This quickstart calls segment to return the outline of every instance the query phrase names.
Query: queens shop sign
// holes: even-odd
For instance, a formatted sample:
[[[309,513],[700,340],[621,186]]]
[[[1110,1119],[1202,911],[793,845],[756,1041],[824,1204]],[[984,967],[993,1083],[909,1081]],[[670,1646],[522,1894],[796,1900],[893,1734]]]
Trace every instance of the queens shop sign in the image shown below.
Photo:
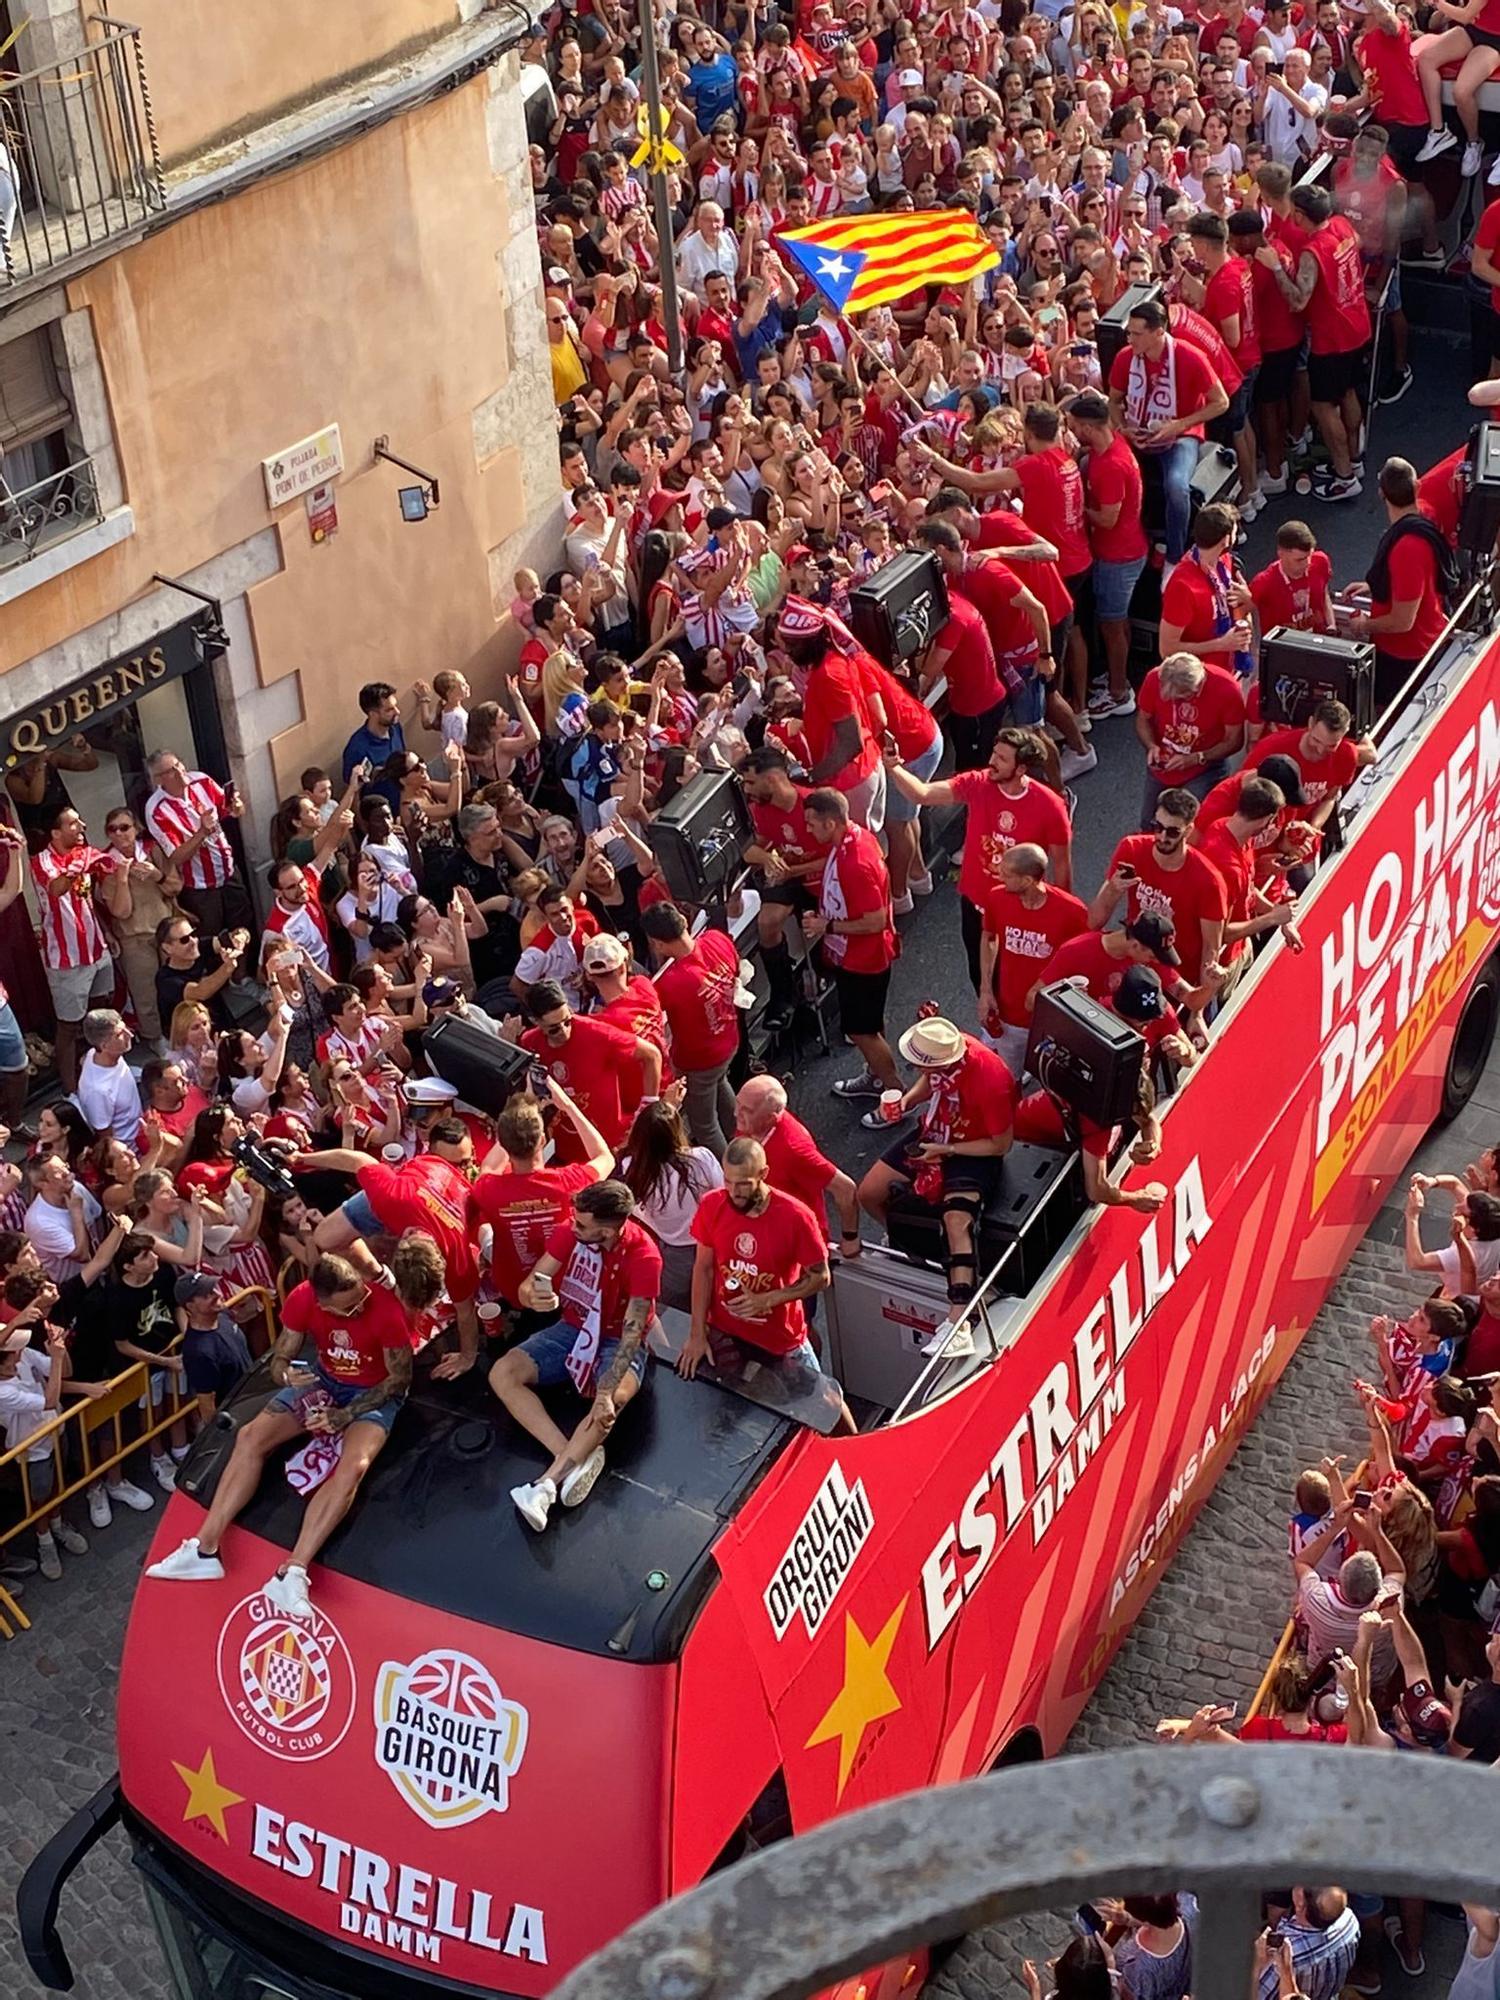
[[[5,768],[12,768],[21,760],[58,746],[80,729],[102,720],[151,689],[183,676],[201,663],[194,636],[199,621],[195,616],[149,639],[137,649],[113,659],[76,682],[0,722]]]

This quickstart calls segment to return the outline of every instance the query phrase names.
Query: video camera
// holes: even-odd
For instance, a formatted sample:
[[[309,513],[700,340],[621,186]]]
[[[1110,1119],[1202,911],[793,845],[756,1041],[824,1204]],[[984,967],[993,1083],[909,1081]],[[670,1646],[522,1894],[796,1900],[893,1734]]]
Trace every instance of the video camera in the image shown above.
[[[247,1133],[230,1146],[231,1157],[246,1173],[276,1199],[284,1202],[298,1195],[297,1186],[279,1151],[253,1134]]]

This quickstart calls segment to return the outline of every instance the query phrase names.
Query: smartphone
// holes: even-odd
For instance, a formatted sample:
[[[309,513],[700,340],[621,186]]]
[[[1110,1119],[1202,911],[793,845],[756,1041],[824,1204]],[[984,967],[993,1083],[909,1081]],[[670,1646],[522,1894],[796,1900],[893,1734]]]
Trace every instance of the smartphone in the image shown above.
[[[1050,195],[1043,195],[1039,197],[1039,206],[1044,214],[1050,216],[1052,212],[1052,199]]]
[[[1115,872],[1122,880],[1133,881],[1138,880],[1138,872],[1131,863],[1120,863]]]
[[[1105,1928],[1104,1922],[1092,1904],[1083,1903],[1076,1907],[1073,1919],[1073,1927],[1081,1936],[1101,1936]]]
[[[1359,1488],[1353,1493],[1352,1502],[1355,1509],[1362,1512],[1369,1510],[1373,1502],[1373,1494],[1369,1489]]]

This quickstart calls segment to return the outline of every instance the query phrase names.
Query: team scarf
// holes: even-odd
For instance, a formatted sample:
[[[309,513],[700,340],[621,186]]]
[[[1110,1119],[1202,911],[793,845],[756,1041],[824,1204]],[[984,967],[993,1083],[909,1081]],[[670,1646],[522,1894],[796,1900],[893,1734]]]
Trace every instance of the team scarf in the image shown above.
[[[1150,382],[1145,358],[1133,352],[1128,373],[1126,392],[1127,415],[1134,426],[1143,429],[1174,420],[1178,416],[1177,399],[1176,340],[1169,335],[1164,344],[1162,363],[1153,386]]]

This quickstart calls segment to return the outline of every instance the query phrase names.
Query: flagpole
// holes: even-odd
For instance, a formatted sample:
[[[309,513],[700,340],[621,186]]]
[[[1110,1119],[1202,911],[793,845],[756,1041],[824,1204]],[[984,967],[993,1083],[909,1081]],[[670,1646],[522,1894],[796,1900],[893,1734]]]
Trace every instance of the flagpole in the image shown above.
[[[642,83],[648,120],[647,141],[651,148],[649,165],[660,268],[663,318],[667,338],[669,367],[674,376],[681,378],[684,367],[682,331],[675,262],[675,247],[662,146],[665,136],[660,88],[654,0],[639,0],[642,47]]]
[[[901,379],[894,367],[869,341],[861,330],[849,321],[850,335],[859,346],[877,365],[891,374],[900,392],[911,405],[919,417],[924,419],[930,414]]]

